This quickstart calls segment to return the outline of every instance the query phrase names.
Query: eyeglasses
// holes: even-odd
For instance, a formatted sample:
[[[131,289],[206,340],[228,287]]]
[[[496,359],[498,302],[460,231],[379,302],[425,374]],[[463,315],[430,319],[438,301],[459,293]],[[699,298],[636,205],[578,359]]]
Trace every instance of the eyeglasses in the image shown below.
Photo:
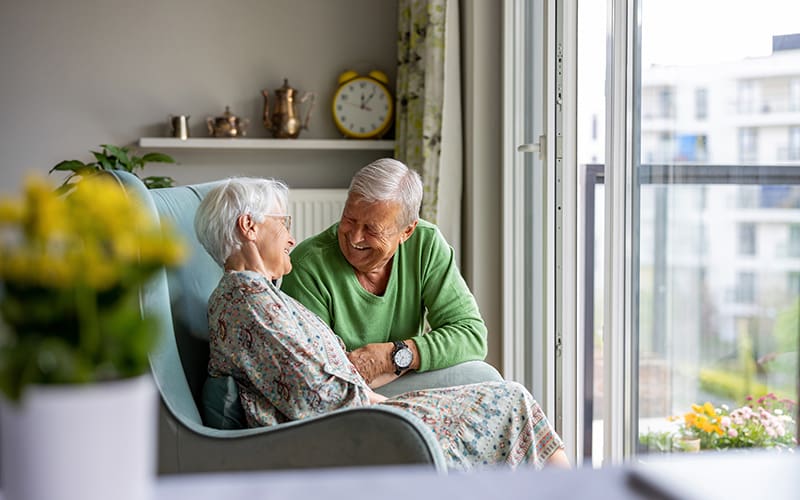
[[[267,217],[271,217],[280,219],[281,222],[288,232],[291,230],[292,215],[272,214],[266,214]]]

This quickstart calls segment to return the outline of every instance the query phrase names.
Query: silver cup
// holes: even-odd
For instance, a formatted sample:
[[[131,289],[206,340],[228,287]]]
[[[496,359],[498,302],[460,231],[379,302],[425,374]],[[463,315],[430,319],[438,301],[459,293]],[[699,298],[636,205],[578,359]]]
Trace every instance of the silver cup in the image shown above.
[[[189,130],[188,121],[190,117],[189,115],[178,115],[176,116],[170,115],[169,119],[170,125],[170,135],[173,137],[178,138],[182,140],[186,140],[189,136]]]

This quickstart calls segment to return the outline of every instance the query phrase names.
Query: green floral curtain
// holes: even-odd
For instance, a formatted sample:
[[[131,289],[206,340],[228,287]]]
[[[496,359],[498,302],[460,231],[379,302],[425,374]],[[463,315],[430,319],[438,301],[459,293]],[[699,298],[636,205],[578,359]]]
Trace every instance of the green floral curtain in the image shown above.
[[[398,25],[397,110],[395,157],[420,173],[423,181],[424,191],[421,217],[434,223],[438,223],[439,192],[445,71],[445,29],[447,0],[399,0]]]

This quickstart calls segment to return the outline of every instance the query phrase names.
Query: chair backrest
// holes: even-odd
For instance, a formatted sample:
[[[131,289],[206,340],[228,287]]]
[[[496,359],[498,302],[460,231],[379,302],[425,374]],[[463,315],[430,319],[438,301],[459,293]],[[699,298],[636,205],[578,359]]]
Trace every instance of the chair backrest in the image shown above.
[[[151,366],[154,378],[166,406],[180,420],[202,425],[200,412],[203,386],[206,379],[209,353],[208,340],[207,307],[208,298],[220,279],[222,271],[206,252],[194,234],[193,223],[196,210],[205,194],[222,181],[185,186],[148,190],[138,177],[125,172],[112,173],[130,193],[134,193],[141,198],[153,215],[157,215],[163,224],[168,224],[182,235],[188,247],[188,258],[182,265],[158,276],[144,289],[141,302],[143,314],[156,316],[160,322],[163,334],[159,348],[151,355]]]

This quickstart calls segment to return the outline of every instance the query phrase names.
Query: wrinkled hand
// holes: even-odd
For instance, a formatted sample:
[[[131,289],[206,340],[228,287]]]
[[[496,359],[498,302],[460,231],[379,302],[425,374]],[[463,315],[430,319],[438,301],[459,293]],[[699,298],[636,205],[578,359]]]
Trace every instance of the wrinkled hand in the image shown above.
[[[347,354],[352,364],[353,364],[368,384],[371,385],[375,378],[382,374],[393,372],[393,366],[391,362],[391,353],[393,345],[390,343],[379,343],[375,344],[368,344]]]

